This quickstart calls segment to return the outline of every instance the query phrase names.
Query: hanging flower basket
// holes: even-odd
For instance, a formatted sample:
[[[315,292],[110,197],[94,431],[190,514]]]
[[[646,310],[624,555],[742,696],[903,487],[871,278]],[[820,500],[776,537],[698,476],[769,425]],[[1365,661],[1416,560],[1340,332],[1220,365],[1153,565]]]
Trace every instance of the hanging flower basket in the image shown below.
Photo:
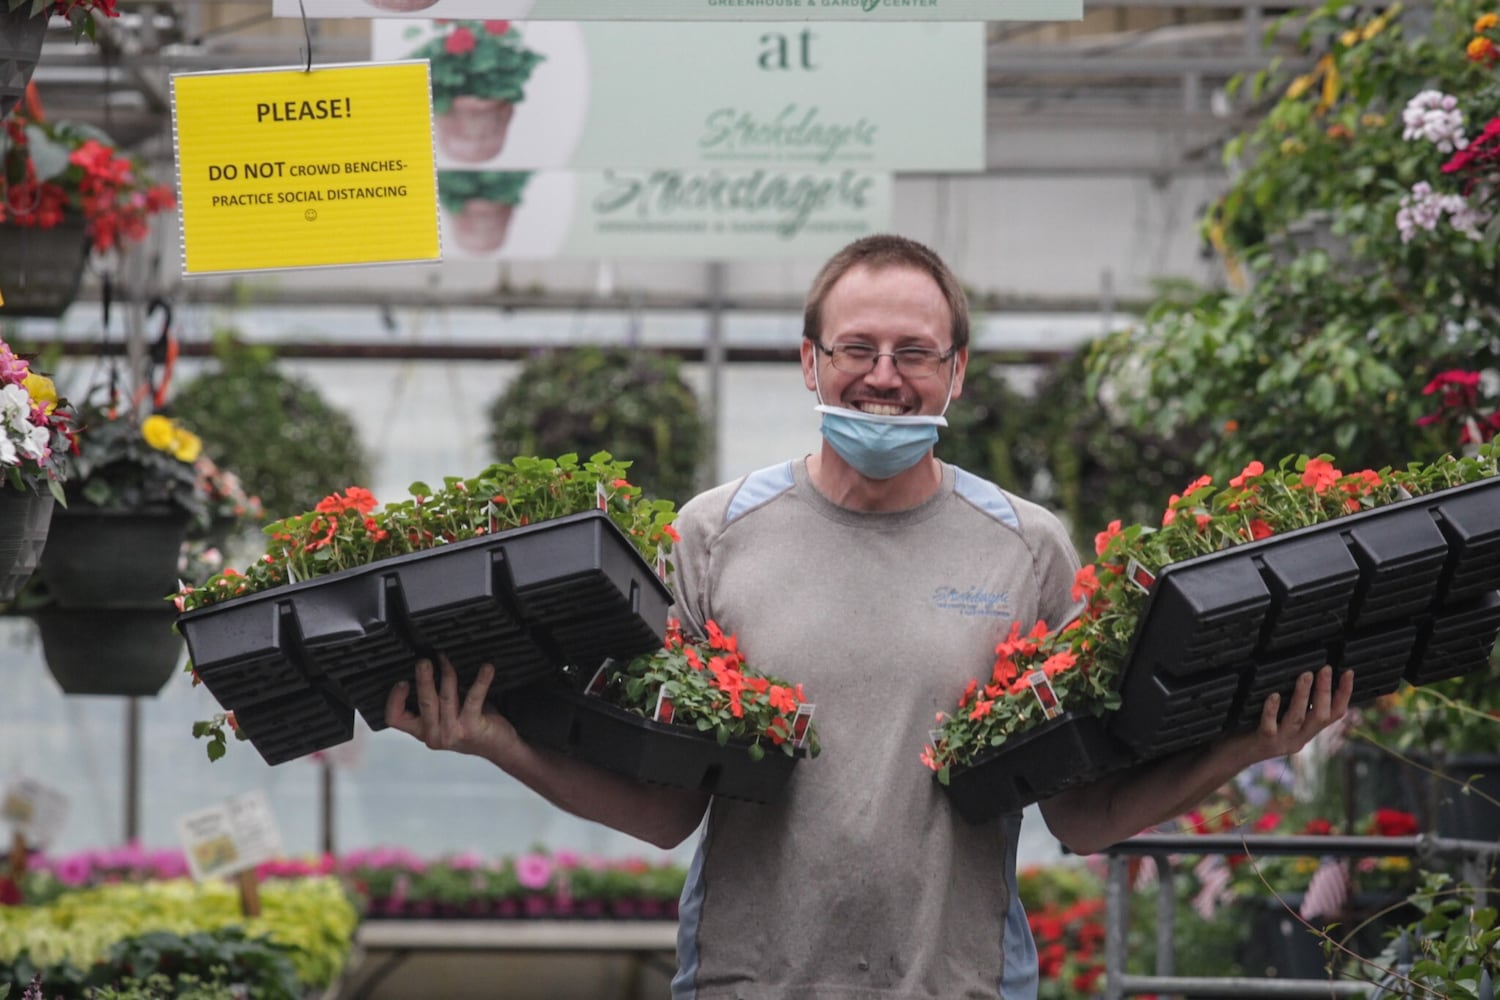
[[[385,729],[385,699],[396,682],[410,678],[417,659],[443,653],[454,664],[462,688],[472,682],[484,662],[498,669],[492,690],[499,692],[546,677],[565,664],[596,666],[609,656],[628,656],[658,647],[662,641],[670,593],[649,564],[603,511],[588,511],[404,555],[188,611],[178,619],[197,675],[269,763],[278,763],[348,740],[355,709],[373,730]],[[288,725],[285,712],[294,705],[300,721]]]
[[[55,226],[46,229],[22,226],[8,220],[0,222],[0,289],[5,299],[0,316],[17,318],[22,317],[55,318],[61,316],[77,297],[89,251],[85,219],[71,216]]]
[[[50,599],[65,608],[116,609],[160,608],[177,588],[179,556],[189,523],[189,514],[181,508],[164,506],[140,509],[95,508],[76,500],[71,506],[54,510],[49,537],[38,568]]]
[[[47,537],[55,503],[53,496],[34,493],[28,490],[15,490],[0,486],[0,604],[12,600],[21,586],[28,580],[36,569]]]
[[[184,644],[173,629],[174,613],[169,606],[135,609],[69,609],[47,606],[30,612],[38,625],[44,659],[64,694],[154,697],[178,669]]]
[[[8,4],[0,7],[0,118],[4,118],[19,102],[38,63],[49,20],[47,16],[32,16],[30,3],[11,9]]]

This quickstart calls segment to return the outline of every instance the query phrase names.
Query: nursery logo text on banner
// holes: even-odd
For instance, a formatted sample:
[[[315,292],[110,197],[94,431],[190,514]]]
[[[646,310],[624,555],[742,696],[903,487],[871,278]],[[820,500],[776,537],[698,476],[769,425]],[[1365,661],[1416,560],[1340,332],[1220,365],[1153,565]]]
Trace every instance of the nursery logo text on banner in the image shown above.
[[[428,64],[422,60],[387,64],[183,74],[171,78],[182,226],[183,273],[187,275],[282,268],[430,261],[440,259]]]
[[[1082,18],[1082,0],[428,0],[419,12],[435,18],[506,18],[538,20],[649,20],[672,21],[703,20],[717,21],[780,20],[915,21],[925,20],[1000,21],[1076,20]],[[301,17],[324,18],[357,17],[408,17],[417,12],[412,3],[377,4],[376,0],[301,0],[273,0],[273,15],[280,17]]]
[[[381,19],[372,22],[372,59],[427,59],[431,62],[438,166],[465,170],[739,168],[978,171],[985,163],[985,43],[982,23],[746,23],[423,21]]]
[[[439,177],[446,254],[449,258],[532,259],[579,257],[686,258],[744,259],[748,258],[825,257],[857,237],[888,230],[891,216],[890,174],[844,171],[664,169],[647,171],[473,173],[441,170]]]

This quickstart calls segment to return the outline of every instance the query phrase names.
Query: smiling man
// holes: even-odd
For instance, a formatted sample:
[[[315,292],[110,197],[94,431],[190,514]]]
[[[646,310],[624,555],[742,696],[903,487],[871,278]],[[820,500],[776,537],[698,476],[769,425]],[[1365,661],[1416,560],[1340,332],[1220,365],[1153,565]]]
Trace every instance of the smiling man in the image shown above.
[[[961,820],[918,759],[937,712],[992,665],[995,646],[1015,622],[1064,624],[1076,611],[1069,592],[1079,562],[1062,524],[1047,510],[933,456],[945,409],[961,395],[969,341],[968,309],[957,278],[930,249],[899,236],[873,236],[847,246],[823,267],[807,296],[800,367],[823,423],[820,450],[709,490],[685,504],[676,523],[674,615],[699,636],[710,619],[734,634],[751,661],[803,683],[815,700],[822,755],[800,763],[782,798],[760,805],[636,783],[529,746],[485,703],[488,669],[460,703],[452,668],[418,664],[418,715],[405,711],[406,686],[397,686],[386,708],[392,724],[438,748],[482,755],[565,809],[666,847],[679,844],[705,821],[682,899],[673,1000],[1032,1000],[1038,991],[1036,952],[1014,887],[1019,813],[976,826]],[[1095,851],[1185,810],[1252,762],[1296,751],[1348,707],[1352,671],[1335,693],[1327,670],[1303,676],[1283,718],[1270,698],[1258,731],[1065,793],[1041,805],[1050,829],[1076,852]]]

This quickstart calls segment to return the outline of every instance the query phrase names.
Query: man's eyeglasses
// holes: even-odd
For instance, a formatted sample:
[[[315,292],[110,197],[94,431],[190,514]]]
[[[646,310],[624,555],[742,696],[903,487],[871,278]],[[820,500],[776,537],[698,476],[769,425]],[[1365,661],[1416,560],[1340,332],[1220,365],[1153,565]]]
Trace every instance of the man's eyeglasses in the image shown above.
[[[881,357],[890,357],[901,375],[908,378],[925,378],[936,374],[943,363],[956,353],[957,348],[951,348],[945,352],[919,347],[905,347],[892,352],[879,352],[872,345],[855,343],[836,344],[831,348],[824,347],[820,342],[813,341],[815,347],[829,357],[834,368],[845,373],[860,375],[866,374],[873,370]]]

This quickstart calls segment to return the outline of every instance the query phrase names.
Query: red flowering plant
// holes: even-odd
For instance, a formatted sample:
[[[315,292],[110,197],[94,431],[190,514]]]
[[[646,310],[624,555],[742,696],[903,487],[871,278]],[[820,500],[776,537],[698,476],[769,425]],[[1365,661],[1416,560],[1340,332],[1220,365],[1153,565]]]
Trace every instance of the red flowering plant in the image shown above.
[[[1042,620],[1027,627],[1016,621],[996,648],[996,659],[988,675],[971,680],[952,713],[939,713],[933,741],[922,750],[921,759],[946,784],[952,766],[965,764],[1055,716],[1057,708],[1081,714],[1103,714],[1119,707],[1117,681],[1149,591],[1136,581],[1143,571],[1152,578],[1170,564],[1403,499],[1497,474],[1497,450],[1493,443],[1482,446],[1471,456],[1447,456],[1428,465],[1344,473],[1334,466],[1330,455],[1285,457],[1272,469],[1255,460],[1221,487],[1204,475],[1171,496],[1159,526],[1111,524],[1095,538],[1097,561],[1083,566],[1076,574],[1071,596],[1083,605],[1078,615],[1060,629]]]
[[[325,497],[313,510],[271,523],[262,528],[268,539],[265,553],[242,571],[229,568],[196,587],[184,586],[174,599],[180,612],[377,561],[593,509],[603,509],[648,562],[665,561],[675,538],[673,501],[647,498],[625,478],[631,463],[600,451],[583,463],[572,452],[557,458],[516,457],[510,463],[494,464],[472,478],[447,477],[439,490],[419,481],[409,486],[409,499],[381,506],[371,491],[358,485]]]
[[[33,85],[29,86],[23,112],[18,110],[5,120],[6,142],[0,169],[3,173],[4,198],[0,198],[0,223],[49,230],[72,218],[83,218],[90,247],[103,252],[145,238],[149,217],[176,206],[172,187],[152,182],[142,161],[122,153],[106,133],[82,123],[54,122],[45,119]]]
[[[1097,996],[1105,972],[1104,943],[1106,935],[1104,887],[1098,878],[1082,866],[1030,866],[1018,872],[1017,888],[1038,953],[1039,1000],[1065,1000]]]
[[[382,506],[365,487],[353,486],[324,498],[313,510],[264,525],[265,553],[242,569],[228,567],[197,584],[184,584],[172,600],[179,611],[187,611],[308,579],[360,567],[385,558],[412,553],[589,510],[602,509],[647,561],[668,569],[676,507],[672,501],[648,498],[625,478],[631,463],[601,451],[582,462],[571,452],[555,459],[524,456],[490,466],[473,478],[446,477],[440,490],[419,481],[409,486],[410,499]],[[225,754],[227,731],[244,740],[230,711],[193,723],[193,736],[208,739],[207,755],[214,761]]]
[[[714,736],[722,746],[734,741],[745,744],[751,759],[761,760],[768,745],[793,756],[798,745],[805,745],[811,757],[821,752],[802,685],[757,670],[747,663],[735,633],[725,633],[713,619],[705,623],[707,639],[685,637],[677,620],[670,619],[662,649],[636,657],[607,675],[599,696],[640,716],[689,727]],[[807,715],[806,731],[795,736],[799,713]]]
[[[1437,410],[1416,420],[1418,426],[1440,426],[1449,431],[1449,440],[1456,440],[1461,446],[1471,449],[1491,440],[1500,432],[1500,373],[1493,369],[1479,370],[1451,370],[1437,373],[1423,389],[1423,395],[1435,397]]]

